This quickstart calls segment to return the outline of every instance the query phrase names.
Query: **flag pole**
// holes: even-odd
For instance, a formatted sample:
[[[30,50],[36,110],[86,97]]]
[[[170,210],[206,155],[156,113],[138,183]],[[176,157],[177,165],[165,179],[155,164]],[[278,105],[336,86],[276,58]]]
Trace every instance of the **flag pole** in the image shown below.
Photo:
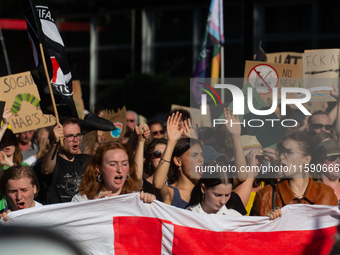
[[[2,32],[1,26],[0,28],[0,38],[2,45],[4,55],[7,68],[8,74],[9,75],[11,75],[11,70],[8,57],[6,48],[3,35]]]
[[[41,55],[42,56],[42,60],[46,77],[47,80],[52,102],[55,115],[56,119],[56,123],[59,124],[59,118],[56,105],[55,102],[54,96],[52,88],[50,81],[50,79],[47,68],[44,53],[42,43],[39,43]],[[60,143],[62,148],[64,147],[63,141],[61,137],[60,139]]]
[[[221,44],[221,81],[223,85],[224,83],[224,74],[225,76],[224,71],[224,46],[225,45]],[[225,102],[225,91],[222,87],[221,94],[221,99],[223,105]]]
[[[220,36],[220,49],[221,73],[221,83],[224,84],[224,76],[225,78],[224,67],[224,38],[222,40],[221,34],[224,37],[223,26],[223,0],[221,0],[219,3],[219,18],[220,26],[219,24]],[[223,87],[221,90],[221,99],[223,105],[225,102],[225,90]]]

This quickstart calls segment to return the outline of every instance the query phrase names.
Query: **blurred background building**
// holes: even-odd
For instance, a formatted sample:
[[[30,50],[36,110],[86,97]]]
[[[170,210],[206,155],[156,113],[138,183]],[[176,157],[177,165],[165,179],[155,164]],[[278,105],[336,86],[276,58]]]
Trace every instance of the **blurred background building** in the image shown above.
[[[85,107],[89,110],[91,94],[96,102],[113,109],[125,105],[149,118],[153,117],[149,107],[157,106],[159,111],[169,111],[169,103],[189,105],[190,96],[189,79],[193,74],[206,23],[210,0],[160,1],[143,0],[145,1],[89,0],[85,1],[75,0],[47,0],[46,3],[52,12],[64,42],[69,62],[72,68],[73,79],[80,79]],[[340,17],[338,13],[339,2],[332,2],[315,0],[309,1],[300,0],[290,1],[254,1],[246,0],[234,1],[224,0],[225,68],[225,77],[243,77],[245,60],[251,60],[256,52],[260,41],[265,52],[295,51],[302,52],[306,49],[340,48]],[[23,5],[21,0],[11,0],[0,2],[0,23],[9,58],[12,73],[27,71],[32,60],[25,26]],[[0,56],[0,76],[8,75],[2,50]]]

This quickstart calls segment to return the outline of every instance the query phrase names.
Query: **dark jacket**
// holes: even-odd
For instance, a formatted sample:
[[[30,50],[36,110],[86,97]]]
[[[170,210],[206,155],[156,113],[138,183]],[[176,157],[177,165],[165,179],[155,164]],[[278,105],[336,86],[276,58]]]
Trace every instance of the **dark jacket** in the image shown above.
[[[302,204],[321,205],[325,205],[338,206],[338,201],[333,189],[325,184],[317,182],[314,182],[312,178],[310,178],[306,191],[301,201]],[[256,193],[251,214],[251,215],[256,216],[266,216],[272,208],[272,203],[273,189],[271,185],[267,185]],[[299,199],[294,195],[289,185],[289,180],[285,180],[276,184],[276,190],[277,188],[275,207],[279,207],[281,208],[286,205],[299,203]]]

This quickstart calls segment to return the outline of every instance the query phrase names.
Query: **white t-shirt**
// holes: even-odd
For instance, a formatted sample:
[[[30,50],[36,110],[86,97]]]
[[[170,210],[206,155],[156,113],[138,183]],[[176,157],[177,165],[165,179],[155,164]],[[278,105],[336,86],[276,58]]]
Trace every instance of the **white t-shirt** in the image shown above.
[[[34,200],[34,206],[32,207],[39,207],[44,205]],[[7,211],[9,207],[8,205],[4,210],[4,212],[8,212]]]
[[[83,195],[82,195],[79,193],[77,193],[77,194],[73,196],[71,202],[78,202],[85,201],[89,200],[85,194]]]
[[[222,215],[226,215],[243,216],[240,213],[233,209],[229,209],[225,206],[224,206],[215,214]],[[194,212],[199,213],[207,214],[202,208],[202,207],[200,203],[199,204],[192,206],[188,207],[187,210],[190,210]]]

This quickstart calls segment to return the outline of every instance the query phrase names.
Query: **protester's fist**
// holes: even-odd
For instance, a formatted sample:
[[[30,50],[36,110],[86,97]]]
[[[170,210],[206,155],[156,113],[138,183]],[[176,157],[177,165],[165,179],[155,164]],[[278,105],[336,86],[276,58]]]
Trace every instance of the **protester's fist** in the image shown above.
[[[272,210],[266,215],[271,219],[269,220],[273,220],[277,218],[282,216],[282,212],[280,208],[273,210]]]
[[[141,191],[140,194],[140,199],[145,203],[152,203],[155,199],[156,201],[156,197],[152,194],[148,193],[146,193],[143,191]]]
[[[59,123],[53,128],[53,130],[55,137],[56,141],[55,139],[55,143],[56,145],[59,141],[61,137],[62,139],[64,136],[63,130],[63,126]]]

